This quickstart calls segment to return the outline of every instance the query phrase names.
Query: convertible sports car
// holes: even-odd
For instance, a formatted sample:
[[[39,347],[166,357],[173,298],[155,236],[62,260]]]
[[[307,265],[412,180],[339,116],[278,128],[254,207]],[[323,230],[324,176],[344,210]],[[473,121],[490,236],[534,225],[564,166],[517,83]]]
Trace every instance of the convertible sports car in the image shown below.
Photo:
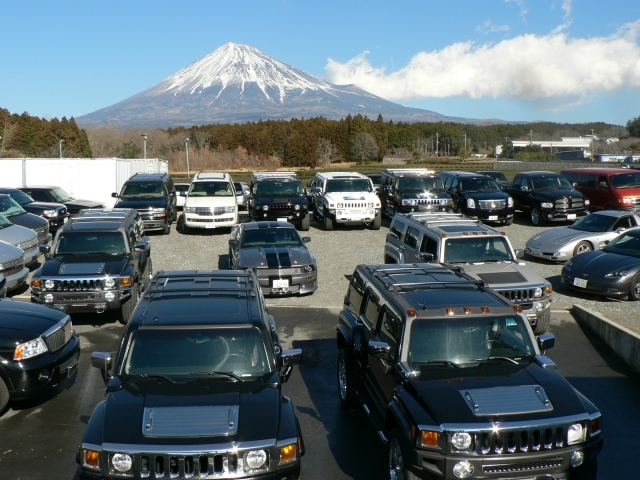
[[[581,218],[568,227],[558,227],[549,229],[535,235],[526,242],[525,252],[531,256],[559,262],[564,262],[579,254],[600,249],[627,229],[640,226],[640,215],[625,211],[618,211],[606,210],[590,214]]]
[[[232,269],[252,269],[256,272],[262,292],[266,295],[309,294],[317,289],[318,272],[316,260],[305,244],[311,241],[310,237],[301,237],[294,225],[288,222],[261,221],[236,224],[232,228],[229,243],[229,262]]]
[[[561,278],[563,285],[585,293],[617,298],[627,297],[631,300],[640,301],[640,228],[633,228],[622,233],[608,244],[600,251],[588,252],[577,256],[566,262],[562,269]]]

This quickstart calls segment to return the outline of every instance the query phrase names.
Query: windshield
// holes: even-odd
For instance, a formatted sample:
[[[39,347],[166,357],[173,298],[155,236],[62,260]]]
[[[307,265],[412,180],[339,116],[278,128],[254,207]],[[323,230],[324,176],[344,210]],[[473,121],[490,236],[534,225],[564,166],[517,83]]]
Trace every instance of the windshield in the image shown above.
[[[453,238],[445,240],[445,250],[444,261],[448,263],[477,263],[490,262],[513,261],[511,250],[505,237],[485,237],[473,236],[475,237]]]
[[[424,191],[435,190],[439,191],[444,189],[442,181],[439,177],[403,177],[399,179],[399,189],[411,191]]]
[[[613,240],[601,250],[605,252],[640,258],[640,231],[635,230],[627,234],[622,234]]]
[[[336,192],[373,192],[372,182],[368,179],[337,179],[333,180],[327,180],[325,192],[327,193]]]
[[[127,253],[124,237],[122,233],[118,231],[112,232],[100,231],[96,232],[74,231],[65,231],[59,236],[54,254],[59,255],[71,254],[76,255],[89,255],[93,254],[116,255],[122,255]]]
[[[261,228],[245,230],[242,240],[242,247],[248,247],[271,246],[275,245],[280,246],[302,246],[303,243],[297,231],[293,228],[281,227],[283,228]]]
[[[163,198],[165,195],[165,191],[163,183],[159,182],[152,182],[146,183],[137,182],[133,183],[126,183],[123,188],[121,195],[121,198]]]
[[[8,218],[25,213],[25,211],[17,202],[7,195],[7,196],[0,197],[0,212],[4,214]]]
[[[74,198],[63,189],[59,187],[56,187],[50,190],[51,197],[52,196],[55,200],[55,201],[59,203],[63,203],[72,200]]]
[[[8,227],[12,225],[12,222],[6,218],[3,214],[0,213],[0,229]]]
[[[195,377],[221,372],[232,373],[239,377],[261,376],[270,371],[268,359],[260,333],[256,328],[250,326],[242,327],[208,328],[204,327],[185,329],[141,329],[134,332],[124,362],[122,373],[132,375],[153,375]]]
[[[640,187],[640,172],[631,172],[623,174],[618,174],[611,176],[611,181],[613,188],[627,188]]]
[[[200,196],[206,197],[217,196],[234,196],[234,194],[230,183],[225,181],[201,181],[192,183],[188,195],[193,197]]]
[[[504,173],[503,172],[495,171],[487,171],[485,172],[481,172],[485,175],[489,176],[495,180],[502,181],[507,181],[507,179]]]
[[[568,227],[568,228],[581,231],[592,232],[605,232],[610,231],[618,219],[619,218],[606,215],[590,214],[578,220]]]
[[[467,317],[438,320],[414,320],[411,327],[408,357],[408,361],[413,368],[430,363],[450,362],[460,364],[497,357],[516,360],[536,355],[536,351],[523,319],[516,315],[511,316],[484,317]]]
[[[261,195],[285,195],[302,194],[304,190],[301,181],[285,181],[287,182],[269,180],[271,181],[262,181],[254,183],[254,194]]]
[[[489,177],[482,178],[468,178],[461,179],[459,183],[459,187],[460,191],[467,192],[492,192],[499,191],[500,189],[493,179]]]
[[[563,176],[558,175],[556,176],[532,177],[531,178],[533,185],[533,189],[537,190],[554,189],[570,189],[574,188],[571,185]]]
[[[27,194],[19,190],[13,190],[7,194],[20,205],[25,205],[34,202],[34,200]]]

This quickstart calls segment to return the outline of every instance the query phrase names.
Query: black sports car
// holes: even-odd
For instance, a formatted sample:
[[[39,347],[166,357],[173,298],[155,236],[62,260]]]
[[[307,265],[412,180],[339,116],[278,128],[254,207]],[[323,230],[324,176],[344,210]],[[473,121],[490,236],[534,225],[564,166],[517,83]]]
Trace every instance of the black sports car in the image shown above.
[[[229,257],[230,267],[234,269],[252,269],[256,272],[263,294],[275,295],[292,294],[308,294],[314,292],[317,288],[317,278],[318,274],[316,260],[305,245],[310,241],[310,237],[301,237],[294,225],[288,222],[251,222],[238,224],[232,227],[229,243]]]
[[[585,293],[617,298],[627,297],[631,300],[640,301],[640,228],[634,228],[626,231],[606,245],[602,250],[589,252],[578,255],[569,260],[563,267],[561,276],[563,284],[568,287]]]

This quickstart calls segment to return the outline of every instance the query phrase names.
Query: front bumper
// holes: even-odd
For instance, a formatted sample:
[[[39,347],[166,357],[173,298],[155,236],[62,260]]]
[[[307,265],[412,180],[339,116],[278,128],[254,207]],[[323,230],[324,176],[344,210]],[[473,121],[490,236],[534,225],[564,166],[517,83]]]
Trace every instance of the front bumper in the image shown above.
[[[261,272],[260,269],[257,269],[258,282],[264,295],[282,296],[296,294],[308,294],[317,290],[318,284],[318,278],[317,271],[300,274],[266,272]]]
[[[376,217],[380,212],[380,208],[368,208],[366,209],[332,209],[328,212],[335,220],[336,223],[347,224],[361,224],[373,222]]]
[[[515,209],[513,207],[497,210],[471,209],[467,209],[464,212],[466,215],[480,220],[489,222],[496,221],[496,222],[505,221],[513,219]]]
[[[35,263],[38,258],[40,254],[40,252],[37,246],[37,245],[31,249],[24,252],[25,264],[26,266],[30,266],[31,264]]]
[[[231,227],[237,223],[237,214],[226,213],[228,214],[214,215],[206,215],[206,216],[195,214],[184,214],[184,225],[190,228],[200,228],[204,229],[223,228]]]
[[[287,210],[271,210],[267,211],[261,210],[254,210],[251,212],[251,216],[254,221],[286,221],[295,224],[300,224],[308,215],[308,209],[298,210],[289,209]]]
[[[29,273],[29,268],[23,267],[22,269],[15,273],[11,275],[5,276],[6,280],[6,288],[8,292],[19,287],[24,283]]]
[[[63,379],[76,375],[80,348],[79,337],[74,333],[69,341],[62,349],[54,353],[48,352],[39,356],[19,362],[9,361],[3,366],[9,382],[8,386],[12,400],[19,400],[34,397],[54,387]]]
[[[90,312],[100,313],[111,310],[118,310],[124,301],[131,297],[131,288],[119,290],[115,289],[111,290],[75,291],[44,291],[31,288],[31,301],[35,303],[51,306],[69,313],[92,313]],[[115,293],[114,298],[110,300],[106,298],[108,293]],[[52,297],[50,301],[45,296],[50,294]]]
[[[589,214],[589,209],[574,209],[566,210],[544,209],[541,210],[541,214],[545,221],[572,221],[577,218],[582,217]]]
[[[571,272],[567,273],[563,268],[561,275],[561,281],[563,285],[573,290],[581,292],[584,294],[590,294],[616,298],[622,298],[628,296],[631,288],[631,282],[633,275],[628,275],[621,278],[608,278],[604,277],[594,280],[590,278],[586,278],[579,274],[577,276]],[[585,281],[584,286],[577,285],[581,281]],[[576,283],[576,276],[578,281]]]
[[[551,261],[561,262],[565,262],[573,257],[573,249],[567,250],[562,249],[553,251],[555,250],[553,248],[541,249],[533,247],[527,245],[525,248],[525,252],[529,255],[534,257]]]
[[[49,226],[51,231],[55,231],[66,223],[68,222],[70,216],[69,213],[65,213],[64,215],[52,217],[43,217],[46,218],[49,222]]]
[[[143,218],[143,224],[146,231],[158,230],[165,229],[168,224],[167,216],[160,218]]]

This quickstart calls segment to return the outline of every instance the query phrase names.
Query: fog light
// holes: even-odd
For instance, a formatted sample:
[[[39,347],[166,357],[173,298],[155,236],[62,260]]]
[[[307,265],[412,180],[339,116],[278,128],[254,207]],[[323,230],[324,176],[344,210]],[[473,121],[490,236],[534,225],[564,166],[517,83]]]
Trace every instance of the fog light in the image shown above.
[[[578,467],[583,464],[584,460],[584,453],[581,451],[574,451],[571,455],[570,459],[570,463],[572,467]]]
[[[342,215],[342,211],[338,210],[337,213],[337,215]]]
[[[53,289],[55,285],[53,280],[47,279],[44,283],[45,288],[48,289]]]
[[[472,464],[465,460],[454,465],[453,470],[454,475],[458,478],[467,478],[471,476],[474,472],[474,468]]]
[[[47,294],[45,294],[44,297],[45,302],[52,302],[53,300],[53,295],[49,293]]]
[[[112,464],[116,471],[123,473],[129,471],[132,466],[132,460],[130,455],[119,453],[115,453],[112,458]]]
[[[537,312],[541,312],[543,310],[544,306],[543,304],[538,302],[538,303],[535,304],[535,308]]]
[[[551,219],[552,217],[553,219],[553,215],[552,214],[548,214],[547,217]]]
[[[107,292],[105,295],[105,299],[108,301],[113,301],[115,298],[115,293],[113,292]]]

